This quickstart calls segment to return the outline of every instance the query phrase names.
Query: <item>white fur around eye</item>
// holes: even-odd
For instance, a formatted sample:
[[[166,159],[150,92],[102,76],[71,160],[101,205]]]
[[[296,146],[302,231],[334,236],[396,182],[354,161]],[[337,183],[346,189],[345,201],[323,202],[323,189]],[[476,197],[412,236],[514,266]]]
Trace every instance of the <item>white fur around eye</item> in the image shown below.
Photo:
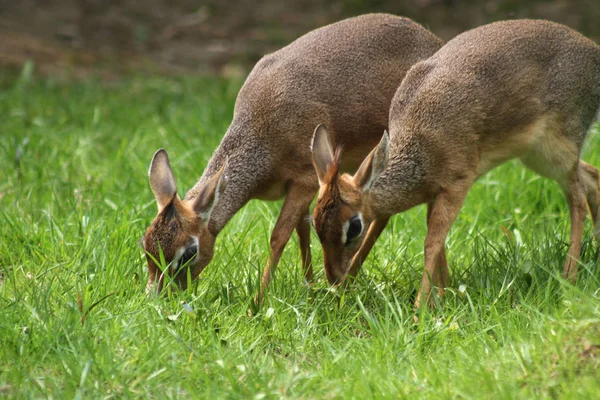
[[[193,244],[190,244],[186,246],[181,247],[176,251],[175,256],[171,262],[170,265],[170,269],[172,273],[175,273],[179,267],[179,261],[184,254],[188,247],[190,247],[194,244],[195,244],[198,251],[199,252],[200,247],[198,238],[195,236],[190,236],[193,242]]]
[[[195,244],[199,252],[200,247],[199,245],[199,241],[197,236],[194,236],[190,235],[191,240],[192,238],[193,244]],[[191,246],[186,246],[189,247]]]
[[[342,233],[341,240],[342,244],[345,244],[346,242],[347,236],[347,232],[349,228],[349,220],[348,220],[344,222],[342,229]]]
[[[169,268],[172,274],[174,274],[177,270],[179,265],[179,261],[185,252],[185,251],[187,247],[183,246],[178,249],[177,250],[174,257],[169,266]]]

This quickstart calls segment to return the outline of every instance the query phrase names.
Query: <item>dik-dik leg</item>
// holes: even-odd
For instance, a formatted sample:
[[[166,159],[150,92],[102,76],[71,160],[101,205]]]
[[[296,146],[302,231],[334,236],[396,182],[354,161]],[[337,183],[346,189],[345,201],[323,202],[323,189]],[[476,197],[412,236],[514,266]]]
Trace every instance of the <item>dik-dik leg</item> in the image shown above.
[[[563,272],[563,278],[573,282],[576,280],[582,240],[584,224],[586,215],[586,198],[583,184],[579,178],[579,169],[577,164],[571,173],[564,188],[570,210],[571,220],[571,232],[570,245],[564,267]]]
[[[296,231],[298,236],[302,260],[303,274],[307,284],[312,284],[313,280],[313,271],[310,244],[310,231],[309,212],[309,208],[307,207],[296,227]]]
[[[597,216],[598,195],[591,178],[593,174],[592,167],[578,159],[579,147],[574,143],[568,141],[559,153],[547,154],[544,160],[540,162],[539,155],[543,152],[539,151],[532,157],[527,157],[522,159],[525,165],[542,175],[556,180],[562,187],[569,206],[571,223],[570,244],[563,270],[563,278],[574,283],[577,273],[585,219],[587,213],[586,208],[586,202],[590,203],[590,210],[594,219],[594,208]],[[588,196],[586,200],[586,191],[589,187]]]
[[[600,246],[600,228],[598,218],[600,217],[599,213],[600,201],[600,176],[597,168],[581,160],[580,159],[579,164],[580,179],[584,184],[586,191],[587,204],[588,204],[594,227],[594,234],[596,238],[597,245]]]
[[[263,273],[259,291],[254,300],[255,304],[260,307],[263,301],[265,293],[282,254],[283,250],[289,239],[293,230],[298,227],[302,220],[306,215],[307,211],[314,196],[315,191],[300,185],[292,184],[287,194],[281,211],[271,235],[270,242],[270,255]],[[302,253],[306,254],[304,249]]]
[[[445,240],[449,231],[461,208],[473,180],[471,179],[465,179],[450,185],[437,195],[433,202],[431,202],[428,211],[428,229],[425,241],[425,265],[422,280],[415,304],[415,308],[419,308],[424,303],[429,303],[431,300],[431,286],[440,288],[444,287],[447,283],[449,276],[445,262]]]
[[[450,278],[445,249],[445,243],[441,249],[440,255],[437,261],[438,266],[440,275],[440,286],[441,292],[438,294],[442,294],[444,289],[450,285]],[[427,203],[427,226],[429,226],[432,211],[433,207],[433,202]]]

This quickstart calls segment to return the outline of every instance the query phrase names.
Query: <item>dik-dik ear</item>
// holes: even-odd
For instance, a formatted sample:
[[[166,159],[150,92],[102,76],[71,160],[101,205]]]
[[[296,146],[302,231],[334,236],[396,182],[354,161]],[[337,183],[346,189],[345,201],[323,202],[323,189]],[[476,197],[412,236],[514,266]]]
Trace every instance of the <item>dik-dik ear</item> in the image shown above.
[[[226,172],[228,165],[228,158],[226,158],[225,162],[221,168],[212,176],[201,190],[193,205],[195,212],[205,221],[209,221],[211,213],[214,207],[217,203],[220,196],[224,191],[227,185],[228,179]]]
[[[149,172],[150,185],[157,202],[159,212],[171,202],[176,195],[177,191],[174,176],[170,166],[167,152],[161,148],[154,155],[150,165]]]
[[[319,183],[321,185],[323,184],[325,175],[329,165],[334,161],[334,154],[329,135],[328,129],[324,124],[320,124],[315,129],[311,146],[313,163],[318,177]]]
[[[364,191],[368,191],[387,166],[389,149],[389,135],[385,130],[383,136],[377,147],[371,151],[371,152],[363,162],[353,177],[353,181],[356,186]]]

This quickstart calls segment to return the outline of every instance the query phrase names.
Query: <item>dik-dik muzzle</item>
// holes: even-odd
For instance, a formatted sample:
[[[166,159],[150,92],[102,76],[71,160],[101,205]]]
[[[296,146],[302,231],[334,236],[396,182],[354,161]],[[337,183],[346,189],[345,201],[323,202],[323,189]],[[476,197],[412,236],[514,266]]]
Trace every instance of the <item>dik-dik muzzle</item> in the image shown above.
[[[328,282],[332,285],[338,285],[344,282],[348,274],[351,261],[360,246],[364,232],[362,217],[360,213],[342,222],[340,218],[330,218],[317,203],[313,217],[318,221],[314,225],[323,248],[324,268]],[[325,228],[325,224],[336,224],[342,229],[331,229]]]
[[[175,197],[172,202],[161,211],[147,230],[144,239],[144,245],[149,273],[147,289],[151,291],[154,286],[159,293],[163,288],[176,286],[180,289],[186,289],[189,281],[194,280],[209,262],[212,257],[212,240],[202,239],[203,222],[193,212],[186,210],[186,204]]]

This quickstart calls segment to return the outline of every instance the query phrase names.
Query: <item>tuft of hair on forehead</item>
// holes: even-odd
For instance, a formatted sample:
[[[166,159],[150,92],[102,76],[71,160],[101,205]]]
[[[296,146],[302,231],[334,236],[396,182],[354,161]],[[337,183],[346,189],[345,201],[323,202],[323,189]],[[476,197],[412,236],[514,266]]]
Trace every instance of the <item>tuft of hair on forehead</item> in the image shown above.
[[[324,178],[324,183],[327,185],[337,185],[337,179],[339,175],[339,171],[341,163],[341,158],[343,150],[343,146],[339,146],[335,149],[333,160],[329,164],[326,171]]]
[[[322,188],[324,194],[318,198],[315,209],[313,224],[320,238],[324,230],[332,230],[337,228],[333,222],[337,221],[340,210],[340,206],[341,198],[338,181],[340,165],[341,163],[342,147],[340,146],[335,150],[333,159],[326,171]]]

